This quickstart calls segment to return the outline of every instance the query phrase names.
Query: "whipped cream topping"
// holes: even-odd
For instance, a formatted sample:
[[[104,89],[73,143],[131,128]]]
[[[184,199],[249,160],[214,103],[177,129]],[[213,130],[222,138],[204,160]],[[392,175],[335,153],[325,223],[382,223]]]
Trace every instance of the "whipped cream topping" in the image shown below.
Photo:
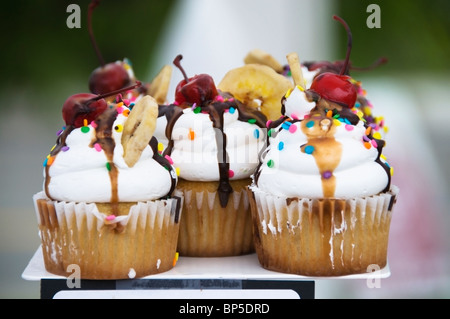
[[[222,207],[226,207],[230,195],[233,191],[230,180],[248,178],[253,174],[259,163],[259,155],[266,145],[266,124],[267,118],[258,110],[245,106],[228,93],[221,92],[211,100],[203,101],[201,105],[194,103],[163,105],[159,105],[159,118],[164,117],[167,122],[164,132],[169,142],[162,155],[169,155],[172,159],[179,172],[181,178],[192,181],[219,181],[218,192]],[[165,123],[163,118],[158,124]],[[161,133],[161,127],[156,129]]]
[[[255,175],[253,188],[275,195],[287,197],[328,198],[350,198],[373,195],[389,190],[391,169],[381,154],[384,142],[373,137],[371,128],[364,125],[362,119],[353,125],[345,118],[341,117],[335,109],[326,115],[318,113],[313,113],[303,120],[287,120],[277,127],[271,130],[268,147],[262,159],[261,165]]]
[[[286,98],[283,107],[282,112],[284,115],[296,120],[297,119],[301,120],[305,118],[315,106],[315,103],[309,102],[306,98],[304,90],[300,86],[296,85],[293,90],[288,92],[285,97]]]
[[[180,171],[180,177],[193,181],[220,181],[219,163],[229,163],[229,180],[248,178],[255,170],[259,162],[259,154],[265,145],[265,130],[255,124],[238,120],[239,115],[237,111],[226,111],[223,115],[223,136],[219,128],[214,128],[209,114],[200,113],[196,114],[192,108],[183,109],[183,113],[177,120],[172,131],[173,149],[171,155],[175,165]],[[222,150],[225,142],[226,159],[222,155]]]
[[[159,199],[170,194],[173,189],[177,179],[174,168],[170,165],[169,161],[157,153],[157,142],[155,138],[145,148],[136,164],[132,167],[128,167],[124,160],[123,155],[124,150],[121,143],[122,132],[123,126],[127,119],[129,108],[122,103],[111,104],[108,116],[113,117],[112,135],[104,150],[99,140],[99,128],[95,121],[79,128],[65,127],[59,134],[58,141],[44,163],[44,188],[47,196],[51,199],[59,201],[90,202],[128,202],[145,201]]]

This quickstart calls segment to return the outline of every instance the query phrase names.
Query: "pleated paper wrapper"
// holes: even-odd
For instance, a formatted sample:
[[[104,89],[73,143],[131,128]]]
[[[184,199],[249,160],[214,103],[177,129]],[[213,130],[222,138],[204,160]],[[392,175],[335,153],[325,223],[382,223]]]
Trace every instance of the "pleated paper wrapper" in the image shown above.
[[[392,211],[399,191],[396,186],[392,186],[391,191],[373,196],[342,200],[338,199],[315,199],[278,197],[263,192],[253,187],[248,189],[253,218],[255,246],[259,261],[264,268],[279,272],[310,276],[337,276],[362,273],[376,269],[381,269],[386,266],[390,225],[392,216]]]
[[[180,233],[178,243],[178,249],[180,256],[201,257],[215,257],[236,256],[254,252],[252,233],[252,221],[248,198],[246,190],[251,180],[230,181],[234,192],[229,197],[226,208],[221,206],[218,191],[219,182],[192,182],[180,179],[176,189],[182,193],[184,198],[183,215],[180,225]]]
[[[137,278],[170,270],[174,266],[181,214],[182,197],[174,197],[170,199],[133,203],[124,206],[119,216],[113,216],[100,212],[96,204],[92,203],[57,202],[48,199],[42,191],[33,196],[39,227],[45,266],[47,271],[54,274],[64,276],[72,275],[74,269],[79,269],[81,279],[124,279]]]

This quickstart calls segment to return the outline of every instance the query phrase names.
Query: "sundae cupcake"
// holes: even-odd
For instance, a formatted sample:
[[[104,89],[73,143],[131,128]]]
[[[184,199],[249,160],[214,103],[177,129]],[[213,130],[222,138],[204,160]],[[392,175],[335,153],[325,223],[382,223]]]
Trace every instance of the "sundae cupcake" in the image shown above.
[[[243,104],[231,94],[217,89],[211,76],[203,74],[188,78],[180,63],[181,55],[175,59],[174,63],[182,72],[185,79],[178,84],[175,95],[175,103],[168,105],[160,105],[160,116],[167,120],[165,131],[168,145],[162,156],[169,155],[179,173],[177,188],[184,196],[183,217],[181,221],[178,248],[180,255],[203,257],[235,256],[254,252],[252,233],[252,222],[246,188],[252,183],[250,177],[254,172],[259,162],[259,154],[265,148],[266,116],[255,108]]]
[[[381,269],[386,265],[389,232],[392,210],[398,194],[398,188],[391,184],[392,170],[382,152],[385,142],[375,136],[374,130],[364,119],[362,113],[354,110],[359,95],[352,79],[345,74],[352,44],[350,40],[347,57],[340,74],[325,72],[315,77],[309,89],[305,86],[297,54],[287,55],[296,87],[288,92],[282,102],[283,118],[269,124],[269,145],[253,178],[253,184],[249,189],[254,225],[255,246],[261,266],[271,270],[309,276],[338,276],[366,272],[369,266],[376,265]],[[342,19],[334,17],[344,25],[350,34],[348,27]]]
[[[119,99],[111,103],[104,98],[120,93],[116,91],[106,95],[80,94],[70,96],[64,104],[62,113],[65,125],[58,135],[57,141],[44,162],[44,189],[33,197],[36,210],[46,271],[67,277],[68,265],[79,265],[81,279],[125,279],[150,275],[166,271],[174,266],[182,201],[174,192],[177,180],[176,172],[169,159],[160,156],[157,149],[158,142],[153,135],[159,106],[151,96],[144,96],[135,104]],[[135,89],[140,83],[124,90]]]

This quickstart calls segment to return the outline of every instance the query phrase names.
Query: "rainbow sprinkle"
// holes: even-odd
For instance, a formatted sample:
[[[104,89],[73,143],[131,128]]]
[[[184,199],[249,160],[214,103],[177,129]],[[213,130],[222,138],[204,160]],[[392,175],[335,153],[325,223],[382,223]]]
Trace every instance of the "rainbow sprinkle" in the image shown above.
[[[176,252],[173,260],[173,266],[175,267],[176,264],[179,258],[179,254],[180,253]]]
[[[161,155],[164,149],[164,145],[163,144],[159,142],[157,147],[159,155],[160,153]]]
[[[165,155],[165,159],[167,159],[172,166],[173,164],[174,163],[172,159],[169,155]]]
[[[95,143],[94,145],[94,149],[98,152],[101,152],[102,150],[102,148],[100,144],[99,143]]]
[[[326,171],[322,173],[322,178],[327,179],[331,178],[333,175],[331,171]]]
[[[306,154],[312,154],[315,150],[314,146],[310,145],[306,145],[308,146],[305,146],[304,151]]]
[[[114,129],[115,131],[120,133],[121,132],[123,131],[123,125],[121,124],[119,124],[115,126]]]
[[[293,123],[288,122],[284,122],[282,125],[282,128],[286,130],[289,130],[292,124]]]
[[[294,124],[289,127],[289,132],[293,134],[294,133],[297,131],[297,126]]]

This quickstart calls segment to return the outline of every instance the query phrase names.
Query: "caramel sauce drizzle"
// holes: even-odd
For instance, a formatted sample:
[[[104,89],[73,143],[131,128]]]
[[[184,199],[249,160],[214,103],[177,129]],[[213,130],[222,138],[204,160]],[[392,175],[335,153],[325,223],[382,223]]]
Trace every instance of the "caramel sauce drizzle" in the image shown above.
[[[336,179],[333,172],[339,164],[342,156],[342,144],[334,139],[334,135],[336,131],[336,126],[333,124],[331,119],[324,117],[319,114],[312,114],[311,118],[301,122],[301,127],[302,131],[307,137],[308,143],[301,146],[301,151],[306,152],[307,146],[314,148],[311,154],[315,160],[320,172],[324,197],[330,198],[334,197],[336,186]],[[307,124],[314,120],[314,126],[307,127]]]

